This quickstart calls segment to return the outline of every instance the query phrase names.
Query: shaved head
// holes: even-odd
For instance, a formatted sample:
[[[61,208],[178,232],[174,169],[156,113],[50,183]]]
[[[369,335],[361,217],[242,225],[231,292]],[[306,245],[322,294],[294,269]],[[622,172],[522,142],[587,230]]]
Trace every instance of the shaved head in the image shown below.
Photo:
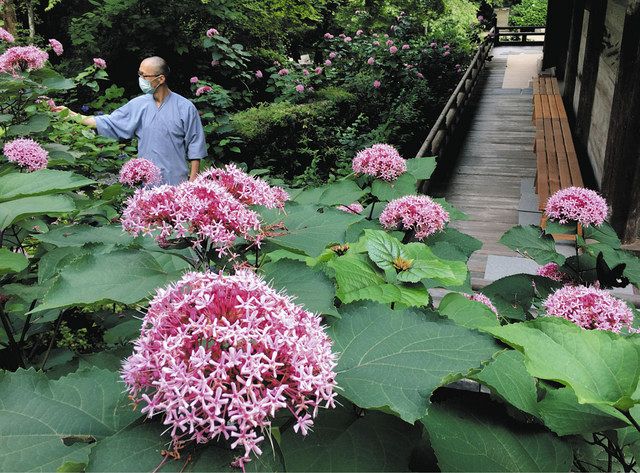
[[[154,74],[163,74],[167,79],[170,74],[170,69],[166,61],[162,58],[158,56],[153,56],[144,59],[140,65],[140,69],[149,73]]]

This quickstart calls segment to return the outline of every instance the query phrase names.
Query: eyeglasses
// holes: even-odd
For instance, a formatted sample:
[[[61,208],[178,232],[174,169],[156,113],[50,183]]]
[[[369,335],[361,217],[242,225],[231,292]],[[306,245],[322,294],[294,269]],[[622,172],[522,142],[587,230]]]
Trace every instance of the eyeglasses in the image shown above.
[[[153,75],[149,74],[145,74],[138,72],[138,76],[143,78],[152,77],[157,77],[164,74],[157,74]]]

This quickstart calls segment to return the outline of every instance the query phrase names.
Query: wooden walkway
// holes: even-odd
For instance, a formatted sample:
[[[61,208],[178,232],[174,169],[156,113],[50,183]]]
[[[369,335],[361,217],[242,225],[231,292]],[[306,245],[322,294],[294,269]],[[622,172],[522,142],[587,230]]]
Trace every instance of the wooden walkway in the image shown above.
[[[503,233],[520,222],[518,209],[521,197],[521,184],[524,178],[534,178],[536,163],[532,148],[535,134],[532,118],[532,92],[530,88],[504,88],[502,83],[509,87],[513,87],[514,80],[504,81],[508,55],[539,54],[542,50],[538,47],[498,47],[493,50],[493,60],[487,64],[481,75],[480,81],[469,111],[467,125],[461,128],[457,135],[462,140],[457,158],[450,156],[446,159],[456,159],[447,179],[432,184],[429,194],[445,197],[449,202],[470,216],[470,220],[453,222],[452,226],[483,241],[483,248],[472,256],[469,263],[473,286],[483,286],[490,282],[484,279],[488,255],[519,256],[497,242]],[[519,62],[512,58],[511,64]],[[514,77],[510,68],[510,78]]]

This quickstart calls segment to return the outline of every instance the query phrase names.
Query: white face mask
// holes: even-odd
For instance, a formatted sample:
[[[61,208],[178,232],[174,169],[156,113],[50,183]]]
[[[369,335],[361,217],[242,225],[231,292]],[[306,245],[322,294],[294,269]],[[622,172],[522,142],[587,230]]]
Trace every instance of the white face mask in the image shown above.
[[[157,87],[152,87],[151,82],[139,76],[139,86],[142,92],[146,94],[152,94],[156,92]]]

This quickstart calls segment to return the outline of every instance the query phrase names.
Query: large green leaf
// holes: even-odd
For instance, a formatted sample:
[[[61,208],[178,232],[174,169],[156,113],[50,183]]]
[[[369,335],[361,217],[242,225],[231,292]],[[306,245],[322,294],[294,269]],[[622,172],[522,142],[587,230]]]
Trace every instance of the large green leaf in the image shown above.
[[[48,194],[76,189],[82,187],[95,183],[94,181],[68,171],[64,171],[44,169],[30,173],[12,173],[0,177],[0,202],[11,200],[23,197]]]
[[[86,464],[91,442],[111,435],[141,415],[132,411],[127,395],[123,390],[118,373],[99,369],[74,373],[53,382],[42,373],[33,371],[0,372],[0,471],[53,471],[67,461]]]
[[[477,393],[460,393],[457,398],[440,403],[434,403],[423,421],[429,433],[431,444],[436,453],[441,471],[508,472],[570,471],[573,455],[570,446],[538,426],[521,424],[508,417],[500,406],[487,400]]]
[[[408,195],[415,195],[417,191],[417,181],[416,177],[409,173],[404,173],[394,181],[390,182],[378,179],[373,181],[371,193],[381,201],[389,201]]]
[[[616,249],[621,248],[621,242],[618,237],[616,232],[609,223],[603,221],[603,224],[599,226],[591,226],[583,227],[583,236],[585,240],[592,239]]]
[[[417,277],[417,279],[402,278],[402,273],[398,277],[399,280],[405,280],[414,282],[425,279],[438,282],[443,286],[458,286],[464,283],[468,274],[468,270],[466,264],[460,261],[449,261],[438,258],[431,250],[428,246],[422,243],[415,242],[407,244],[404,248],[410,258],[414,259],[414,264],[412,268],[403,273],[411,274]]]
[[[394,311],[385,306],[373,303],[349,305],[340,310],[342,317],[331,325],[329,333],[334,343],[334,350],[340,354],[337,369],[337,383],[343,390],[343,395],[360,407],[390,409],[406,421],[412,423],[426,414],[430,395],[437,387],[459,378],[489,359],[499,348],[491,337],[459,326],[431,312],[414,310]]]
[[[134,237],[124,232],[122,226],[118,224],[97,227],[86,225],[73,225],[56,227],[46,233],[34,236],[41,242],[52,244],[59,247],[79,247],[89,243],[97,243],[117,245],[129,245],[134,241]]]
[[[430,178],[432,174],[435,170],[437,163],[435,157],[426,157],[422,158],[415,158],[406,160],[407,167],[407,171],[418,179],[425,180]],[[415,194],[415,191],[411,192]]]
[[[50,126],[50,119],[45,113],[39,113],[30,117],[27,122],[10,126],[7,130],[7,136],[28,135],[45,131]]]
[[[595,258],[601,251],[608,266],[611,268],[623,263],[626,265],[622,275],[626,276],[635,287],[640,287],[640,258],[627,251],[611,248],[608,244],[597,244],[587,245],[587,251]]]
[[[23,254],[19,253],[15,253],[5,248],[0,248],[0,275],[4,274],[11,273],[19,272],[25,269],[28,265],[28,260]]]
[[[395,271],[394,262],[397,258],[408,258],[406,254],[403,250],[403,245],[399,240],[381,230],[365,230],[365,245],[370,259],[380,268],[384,271]]]
[[[85,255],[62,268],[51,288],[45,295],[41,303],[32,312],[37,312],[53,308],[94,303],[102,301],[111,301],[132,304],[140,301],[150,296],[156,289],[165,285],[171,281],[173,275],[166,273],[152,255],[143,251],[122,250],[104,254],[95,255],[91,254]]]
[[[73,202],[68,196],[56,195],[54,196],[38,196],[22,198],[6,202],[0,203],[0,231],[5,229],[13,223],[28,217],[38,215],[61,215],[75,210],[75,206]]]
[[[50,68],[45,68],[29,72],[30,79],[40,83],[48,88],[52,90],[64,90],[74,88],[76,85],[72,79],[67,79],[57,72]]]
[[[522,411],[538,417],[537,394],[536,382],[527,371],[524,362],[524,357],[519,351],[509,350],[501,353],[487,366],[480,372],[472,377],[490,388],[493,393],[498,395],[505,400]]]
[[[146,421],[138,425],[132,425],[97,443],[92,449],[86,472],[193,472],[235,472],[239,470],[231,466],[231,462],[242,452],[231,450],[213,442],[194,449],[192,445],[187,446],[181,453],[181,458],[164,460],[161,452],[167,450],[167,445],[170,439],[166,434],[162,435],[167,428],[159,422]],[[245,466],[246,471],[259,472],[270,472],[285,471],[279,451],[274,452],[266,440],[262,447],[263,455],[254,459]]]
[[[546,426],[559,435],[584,434],[595,432],[615,429],[628,426],[628,422],[622,414],[614,408],[606,405],[579,404],[575,394],[570,388],[549,389],[544,398],[538,404],[538,411]]]
[[[327,186],[321,195],[319,201],[320,204],[332,206],[340,204],[345,205],[349,205],[361,199],[366,193],[352,180],[342,180]]]
[[[446,227],[443,231],[435,233],[427,238],[424,242],[431,247],[436,255],[442,258],[447,258],[437,251],[437,245],[442,244],[451,245],[455,247],[467,257],[470,257],[472,253],[482,248],[482,242],[475,238],[450,227]]]
[[[348,253],[340,258],[335,258],[328,262],[328,266],[334,270],[338,288],[336,294],[339,299],[345,303],[361,300],[371,300],[383,303],[391,303],[396,302],[411,306],[423,306],[429,303],[429,292],[421,285],[407,285],[387,283],[383,275],[373,268],[366,255],[360,255]]]
[[[269,281],[275,289],[282,290],[287,294],[295,297],[295,302],[302,305],[306,310],[320,314],[339,315],[333,303],[335,296],[335,287],[333,283],[324,273],[308,266],[304,262],[284,259],[263,266],[265,280]]]
[[[516,274],[499,279],[484,287],[481,292],[489,297],[497,308],[500,315],[512,319],[525,320],[534,300],[539,299],[544,299],[554,290],[562,286],[562,284],[547,278],[525,274]]]
[[[540,227],[533,225],[524,226],[519,225],[510,229],[501,237],[500,242],[506,246],[523,255],[532,259],[542,265],[550,262],[554,262],[560,265],[564,263],[565,257],[555,250],[555,242],[552,236],[547,234],[540,235]]]
[[[449,293],[443,298],[438,307],[438,311],[457,324],[466,328],[479,329],[486,327],[500,326],[497,316],[488,307],[479,302],[470,300],[461,294],[455,293]]]
[[[362,417],[356,413],[353,405],[345,401],[344,405],[328,411],[321,411],[314,424],[313,431],[304,437],[288,429],[282,436],[282,448],[287,470],[293,472],[316,471],[320,472],[409,471],[409,463],[412,450],[419,438],[419,430],[394,416],[378,412],[368,412]]]
[[[345,229],[351,224],[362,219],[362,217],[330,208],[320,208],[315,205],[291,205],[286,208],[287,215],[271,217],[272,221],[282,221],[286,227],[286,231],[284,235],[270,238],[269,240],[284,247],[303,251],[310,256],[315,257],[322,253],[327,246],[332,244],[345,243]]]
[[[541,317],[536,320],[499,327],[486,329],[504,342],[523,352],[527,369],[532,376],[543,379],[556,381],[573,389],[580,403],[601,404],[610,405],[623,410],[629,409],[637,401],[640,394],[635,392],[640,374],[640,346],[620,335],[598,330],[585,330],[566,320],[553,317]]]

